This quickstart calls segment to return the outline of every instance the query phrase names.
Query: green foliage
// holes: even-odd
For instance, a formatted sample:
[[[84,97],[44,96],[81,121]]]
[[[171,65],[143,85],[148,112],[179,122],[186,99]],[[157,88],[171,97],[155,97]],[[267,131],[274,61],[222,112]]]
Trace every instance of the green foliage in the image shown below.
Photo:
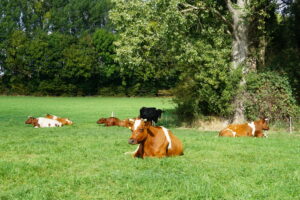
[[[299,105],[300,99],[300,62],[299,49],[293,48],[284,48],[280,50],[280,52],[275,53],[275,51],[273,55],[270,55],[269,59],[268,68],[271,70],[276,71],[281,74],[283,74],[287,77],[292,88],[292,92]]]
[[[245,106],[246,110],[246,114],[248,118],[254,120],[261,116],[268,117],[274,120],[283,120],[291,116],[295,116],[298,110],[297,109],[295,100],[292,94],[292,90],[287,77],[282,75],[275,72],[265,72],[263,73],[251,73],[247,78],[247,93]]]
[[[300,1],[295,1],[290,4],[286,5],[284,10],[282,11],[281,15],[277,15],[278,18],[276,22],[272,27],[272,40],[271,40],[267,50],[267,67],[274,71],[284,74],[288,77],[290,83],[293,90],[293,94],[299,105],[300,99],[300,61],[300,30],[299,26],[300,20]]]
[[[189,116],[194,117],[201,114],[217,114],[227,115],[230,109],[229,106],[234,88],[233,84],[236,80],[234,75],[230,75],[230,38],[226,33],[227,27],[219,21],[214,19],[212,13],[208,10],[197,10],[190,12],[185,12],[185,1],[172,0],[168,1],[133,1],[115,0],[116,7],[111,11],[110,16],[119,34],[118,40],[116,42],[116,59],[121,65],[123,71],[144,80],[161,78],[161,81],[168,80],[173,80],[179,84],[175,92],[176,98],[175,102],[178,103],[178,110],[182,118]],[[173,86],[171,81],[168,85]]]
[[[202,64],[197,67],[191,68],[191,70],[187,71],[182,74],[182,83],[178,85],[175,91],[176,96],[175,101],[178,105],[177,112],[181,119],[181,120],[188,121],[199,117],[203,115],[229,116],[232,112],[231,102],[234,95],[236,95],[237,85],[241,77],[241,73],[240,68],[232,73],[228,61],[228,56],[223,52],[224,54],[216,52],[211,49],[211,53],[215,56],[214,62],[210,62],[209,60],[205,60],[205,55],[202,54],[204,57]],[[208,49],[204,52],[209,53]]]
[[[97,59],[96,61],[100,68],[106,79],[108,79],[107,82],[110,82],[112,78],[113,79],[117,79],[119,75],[119,67],[115,61],[114,62],[115,54],[115,45],[113,44],[116,39],[116,35],[103,29],[99,29],[93,33],[93,45],[95,48],[96,53],[97,51]]]
[[[185,21],[177,7],[179,1],[138,1],[140,0],[130,1],[117,0],[113,2],[117,5],[110,13],[110,17],[119,35],[118,39],[115,43],[117,48],[116,51],[116,61],[120,63],[122,75],[126,77],[134,77],[135,81],[134,85],[139,83],[148,85],[150,81],[166,87],[172,87],[176,81],[178,74],[178,54],[182,49],[185,41],[182,35],[187,32]],[[126,78],[123,82],[127,85],[132,85],[130,80]]]

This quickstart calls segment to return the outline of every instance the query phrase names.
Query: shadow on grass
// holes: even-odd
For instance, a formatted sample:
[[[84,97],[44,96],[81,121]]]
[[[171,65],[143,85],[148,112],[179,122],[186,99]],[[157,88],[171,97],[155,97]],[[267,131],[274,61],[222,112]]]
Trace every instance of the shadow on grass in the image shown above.
[[[155,124],[159,126],[172,127],[179,127],[181,123],[180,122],[176,113],[175,109],[166,109],[168,110],[164,110],[164,112],[162,114],[161,118],[159,119],[157,124]]]

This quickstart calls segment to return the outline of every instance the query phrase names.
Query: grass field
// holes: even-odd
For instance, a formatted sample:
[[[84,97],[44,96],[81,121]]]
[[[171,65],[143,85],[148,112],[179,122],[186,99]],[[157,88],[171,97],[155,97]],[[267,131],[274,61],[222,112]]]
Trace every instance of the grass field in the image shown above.
[[[136,146],[129,145],[127,141],[130,136],[130,130],[122,127],[103,127],[95,124],[99,117],[109,117],[112,111],[121,119],[137,116],[140,106],[153,106],[168,110],[174,109],[174,105],[166,98],[104,98],[100,97],[72,98],[37,97],[8,97],[0,96],[0,199],[40,200],[47,199],[118,199],[172,199],[266,199],[275,200],[300,199],[300,134],[277,133],[271,132],[268,139],[242,138],[216,138],[217,132],[203,132],[193,129],[177,128],[173,126],[172,116],[167,114],[162,120],[163,124],[172,130],[174,134],[182,140],[185,148],[185,156],[160,159],[134,159],[123,153],[135,150]],[[60,128],[52,128],[36,129],[24,123],[28,115],[37,116],[42,116],[47,113],[70,117],[74,121],[74,125]]]

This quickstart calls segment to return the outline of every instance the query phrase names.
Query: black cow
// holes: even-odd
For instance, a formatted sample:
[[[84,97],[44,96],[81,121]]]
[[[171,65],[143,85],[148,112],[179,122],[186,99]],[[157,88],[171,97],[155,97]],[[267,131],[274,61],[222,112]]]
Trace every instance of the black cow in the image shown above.
[[[151,107],[147,108],[148,107],[142,107],[140,110],[140,115],[139,117],[143,119],[147,119],[147,121],[152,121],[150,122],[154,121],[156,124],[158,120],[158,118],[160,118],[163,111],[160,109],[156,109],[155,107]]]

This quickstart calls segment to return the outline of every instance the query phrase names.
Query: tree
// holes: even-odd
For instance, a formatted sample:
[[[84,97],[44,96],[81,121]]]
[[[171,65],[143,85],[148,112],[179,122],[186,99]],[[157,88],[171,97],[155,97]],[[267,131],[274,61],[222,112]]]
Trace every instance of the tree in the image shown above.
[[[185,12],[202,12],[207,9],[218,17],[220,21],[221,21],[228,26],[227,32],[228,32],[232,39],[231,55],[232,63],[232,72],[236,71],[239,68],[241,68],[242,74],[241,80],[238,85],[239,90],[233,100],[234,112],[232,120],[233,122],[237,123],[245,121],[245,109],[244,105],[246,92],[245,88],[246,82],[245,78],[250,71],[257,71],[257,63],[256,61],[258,56],[255,51],[251,52],[250,49],[261,49],[260,57],[261,55],[263,58],[260,60],[264,60],[264,53],[266,48],[265,39],[266,35],[261,35],[264,31],[265,19],[267,16],[267,9],[264,8],[273,5],[272,1],[266,0],[267,1],[250,0],[237,0],[235,3],[231,0],[226,0],[226,5],[228,9],[228,12],[224,11],[226,9],[222,3],[214,3],[208,0],[206,1],[194,1],[190,2],[188,1],[181,4],[185,7]],[[256,21],[261,22],[255,26],[251,26],[251,22]],[[227,18],[230,14],[231,19]]]
[[[202,12],[192,9],[181,1],[176,0],[166,1],[128,1],[116,0],[116,6],[110,15],[119,37],[116,43],[117,47],[117,59],[124,70],[136,74],[139,78],[150,79],[157,81],[161,78],[178,81],[178,89],[176,101],[181,111],[185,111],[190,116],[195,116],[200,113],[211,114],[221,113],[228,114],[228,103],[232,94],[229,90],[231,83],[229,73],[230,43],[230,39],[226,34],[226,26],[214,19],[213,14],[206,9]]]

